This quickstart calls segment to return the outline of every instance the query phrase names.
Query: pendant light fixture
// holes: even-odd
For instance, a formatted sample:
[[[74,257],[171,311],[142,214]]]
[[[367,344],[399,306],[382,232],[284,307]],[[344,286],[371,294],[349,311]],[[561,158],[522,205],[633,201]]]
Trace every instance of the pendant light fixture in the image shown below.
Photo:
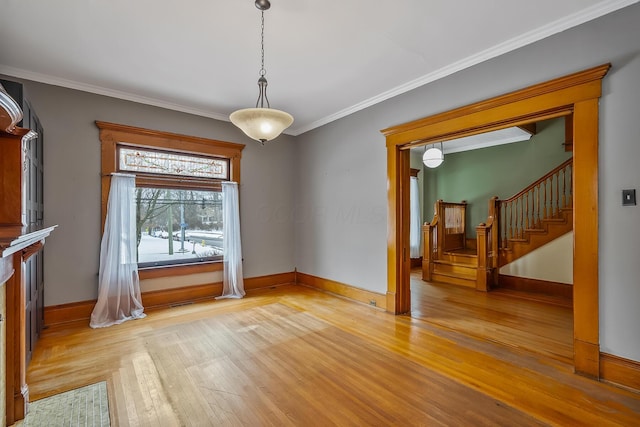
[[[264,65],[264,11],[269,9],[271,5],[269,0],[256,0],[255,5],[261,12],[261,51],[262,59],[259,80],[258,78],[259,94],[255,108],[249,108],[238,110],[232,113],[229,118],[232,123],[243,131],[246,135],[262,144],[277,137],[287,128],[292,124],[294,119],[290,114],[280,110],[270,108],[269,100],[266,93],[268,82],[267,84],[266,73]]]
[[[434,143],[431,147],[427,149],[425,145],[425,151],[423,155],[423,162],[427,167],[431,168],[435,168],[439,166],[443,163],[444,159],[444,153],[442,147],[442,142],[440,142],[440,148],[436,147]]]

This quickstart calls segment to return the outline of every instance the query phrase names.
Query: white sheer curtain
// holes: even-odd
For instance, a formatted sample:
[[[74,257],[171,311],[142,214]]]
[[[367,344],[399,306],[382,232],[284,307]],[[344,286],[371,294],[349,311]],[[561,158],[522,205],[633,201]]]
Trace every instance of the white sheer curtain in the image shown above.
[[[241,298],[245,295],[243,278],[239,206],[238,184],[234,182],[222,182],[223,233],[223,244],[224,260],[223,283],[223,293],[219,298]]]
[[[94,328],[105,327],[121,323],[127,320],[145,317],[142,307],[137,262],[136,245],[135,175],[121,174],[112,174],[104,232],[101,243],[98,299],[91,316],[90,326]]]
[[[422,256],[421,234],[421,225],[418,178],[413,176],[410,179],[410,258],[418,258]]]

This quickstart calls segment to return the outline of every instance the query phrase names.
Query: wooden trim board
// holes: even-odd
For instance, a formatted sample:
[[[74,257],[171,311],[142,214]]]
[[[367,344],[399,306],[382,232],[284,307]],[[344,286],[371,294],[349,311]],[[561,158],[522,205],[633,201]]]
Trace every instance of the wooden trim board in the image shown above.
[[[604,353],[600,353],[600,376],[601,380],[631,389],[635,391],[640,391],[640,362]]]
[[[573,286],[569,284],[548,281],[500,274],[498,281],[498,287],[519,291],[538,293],[560,297],[569,299],[573,299]]]
[[[332,293],[356,301],[360,302],[386,310],[387,295],[362,289],[343,283],[303,273],[296,272],[296,280],[297,284],[311,287],[320,290]]]
[[[143,305],[146,311],[170,307],[170,306],[214,299],[222,293],[222,282],[198,285],[156,291],[142,292]],[[81,320],[89,320],[97,300],[90,300],[59,305],[44,307],[44,314],[45,326],[51,326]],[[244,283],[245,290],[250,290],[280,285],[295,283],[295,272],[289,272],[250,278],[245,278]]]
[[[200,263],[194,264],[166,266],[159,268],[145,268],[139,269],[139,276],[140,280],[178,276],[192,274],[205,273],[223,270],[223,262],[212,262],[208,263]]]

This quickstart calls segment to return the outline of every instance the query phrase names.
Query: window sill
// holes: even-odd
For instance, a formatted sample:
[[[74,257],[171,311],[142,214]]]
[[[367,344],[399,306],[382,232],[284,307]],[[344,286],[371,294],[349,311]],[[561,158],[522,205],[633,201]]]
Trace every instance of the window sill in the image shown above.
[[[139,269],[139,277],[141,280],[165,277],[183,276],[186,275],[210,272],[221,271],[223,270],[223,261],[216,261],[212,262],[184,265],[149,267]]]

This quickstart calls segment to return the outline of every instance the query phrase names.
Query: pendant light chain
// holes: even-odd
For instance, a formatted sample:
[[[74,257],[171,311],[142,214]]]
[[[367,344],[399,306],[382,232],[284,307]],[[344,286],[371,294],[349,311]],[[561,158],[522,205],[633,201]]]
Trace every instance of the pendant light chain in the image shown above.
[[[268,84],[266,77],[266,72],[264,64],[265,49],[264,44],[264,11],[269,9],[271,5],[269,0],[255,0],[255,5],[257,9],[261,11],[261,65],[258,82],[259,93],[255,108],[247,108],[234,111],[229,117],[230,121],[244,132],[246,135],[264,145],[265,142],[270,141],[277,137],[294,122],[293,116],[287,112],[271,108],[266,92]]]
[[[266,71],[264,67],[264,10],[262,10],[261,13],[261,65],[260,76],[264,76],[266,73]]]
[[[259,95],[256,104],[256,108],[264,108],[266,102],[267,109],[271,107],[267,96],[266,91],[268,83],[265,76],[266,72],[264,65],[264,11],[265,10],[261,9],[261,68],[259,74],[260,76],[258,81],[259,91]]]

